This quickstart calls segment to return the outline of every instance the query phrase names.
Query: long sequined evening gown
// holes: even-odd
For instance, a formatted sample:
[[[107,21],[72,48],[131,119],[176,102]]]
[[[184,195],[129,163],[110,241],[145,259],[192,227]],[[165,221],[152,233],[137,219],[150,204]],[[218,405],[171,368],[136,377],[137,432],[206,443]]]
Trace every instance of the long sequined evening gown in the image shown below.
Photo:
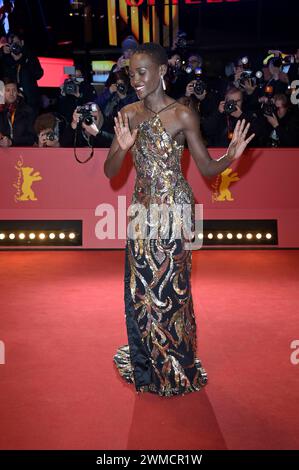
[[[125,255],[125,314],[128,338],[128,345],[120,347],[114,357],[114,361],[120,374],[128,382],[134,384],[136,391],[149,392],[168,397],[200,390],[207,383],[207,375],[196,355],[196,325],[192,301],[190,277],[191,273],[191,251],[184,248],[184,240],[174,239],[170,236],[165,239],[162,233],[154,239],[127,239]],[[148,208],[150,204],[189,204],[194,210],[193,192],[181,173],[181,158],[184,146],[179,144],[165,131],[158,113],[153,117],[139,124],[137,137],[132,149],[133,159],[137,174],[131,203],[139,203]]]

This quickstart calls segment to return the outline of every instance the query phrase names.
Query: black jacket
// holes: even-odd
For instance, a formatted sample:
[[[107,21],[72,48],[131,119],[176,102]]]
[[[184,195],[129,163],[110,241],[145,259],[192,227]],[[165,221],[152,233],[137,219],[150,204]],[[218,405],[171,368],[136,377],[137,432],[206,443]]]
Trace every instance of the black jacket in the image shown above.
[[[4,111],[0,112],[0,133],[4,136],[9,137],[12,141],[12,146],[32,146],[34,142],[35,138],[33,127],[34,117],[34,113],[32,109],[26,104],[24,102],[20,102],[17,106],[12,126],[10,125],[11,119],[7,108],[4,109]]]
[[[89,83],[84,80],[83,82],[78,85],[79,87],[80,96],[76,97],[75,95],[71,95],[59,96],[58,103],[58,113],[65,117],[66,121],[70,123],[72,120],[72,116],[77,106],[81,106],[89,102],[96,102],[97,98],[97,94],[95,88]]]
[[[97,136],[89,136],[89,139],[85,139],[83,131],[79,124],[77,128],[77,132],[72,128],[69,123],[60,137],[60,143],[61,147],[89,147],[87,146],[98,148],[106,148],[111,146],[111,140],[105,132],[100,131]],[[76,138],[76,144],[75,141],[75,136]]]
[[[299,147],[299,116],[297,110],[290,108],[284,117],[278,119],[279,125],[275,129],[274,136],[273,133],[274,129],[268,122],[264,116],[263,129],[263,146],[272,147],[270,146],[283,147]]]
[[[24,96],[27,103],[36,113],[39,109],[40,103],[40,95],[37,82],[43,75],[43,70],[37,57],[26,49],[23,49],[21,60],[15,61],[10,54],[3,54],[1,59],[2,63],[2,72],[4,77],[6,76],[15,80],[23,91]]]

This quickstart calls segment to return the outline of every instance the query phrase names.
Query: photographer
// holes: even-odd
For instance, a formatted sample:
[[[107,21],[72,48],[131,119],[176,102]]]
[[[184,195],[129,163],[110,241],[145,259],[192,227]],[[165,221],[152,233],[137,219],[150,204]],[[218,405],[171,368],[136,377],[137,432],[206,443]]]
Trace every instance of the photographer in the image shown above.
[[[36,134],[37,138],[37,142],[35,145],[41,148],[44,147],[60,147],[59,140],[59,120],[54,114],[50,113],[45,113],[38,116],[34,124],[34,130]]]
[[[123,54],[119,58],[115,67],[112,71],[115,72],[122,70],[127,70],[129,66],[129,61],[134,51],[137,47],[139,43],[135,40],[134,36],[130,35],[123,40],[121,45]]]
[[[123,71],[115,72],[111,75],[111,83],[109,87],[106,87],[97,99],[97,102],[104,115],[104,119],[103,129],[111,134],[111,142],[114,136],[114,118],[121,109],[128,104],[138,101],[137,95],[132,87],[131,87],[128,75]]]
[[[37,82],[43,75],[43,70],[37,57],[27,49],[22,38],[18,35],[14,34],[10,34],[7,38],[6,44],[1,48],[2,54],[2,60],[3,76],[8,76],[13,78],[23,93],[27,103],[34,111],[35,115],[38,113],[40,105],[40,96]]]
[[[168,70],[165,78],[167,85],[167,91],[168,95],[175,99],[181,98],[185,96],[186,87],[190,81],[196,78],[197,72],[201,73],[202,59],[198,54],[193,54],[189,55],[187,62],[183,61],[181,55],[178,50],[174,50],[169,52],[168,66]]]
[[[216,107],[217,103],[217,98],[214,92],[209,89],[207,83],[199,76],[188,83],[186,87],[185,96],[180,98],[178,101],[185,105],[189,107],[199,114],[201,131],[204,140],[207,145],[208,143],[208,137],[205,131],[205,123],[206,123]]]
[[[298,111],[292,107],[286,95],[282,94],[275,94],[271,102],[267,106],[263,105],[264,115],[264,125],[263,134],[264,138],[263,145],[271,147],[295,147],[299,146],[299,120]]]
[[[288,75],[282,71],[282,62],[281,57],[271,57],[267,62],[267,66],[263,68],[263,70],[265,81],[265,86],[271,86],[273,89],[273,94],[283,94],[287,92],[288,86]]]
[[[251,146],[255,146],[259,135],[256,117],[250,113],[243,111],[243,92],[239,89],[234,87],[230,87],[225,94],[225,99],[219,103],[218,108],[210,117],[205,120],[204,131],[207,136],[209,145],[217,147],[225,147],[229,145],[234,129],[238,120],[244,119],[248,122],[250,122],[250,126],[249,133],[255,133],[255,138],[251,141]]]
[[[73,113],[71,124],[68,124],[61,136],[60,141],[61,147],[110,147],[111,141],[106,132],[102,130],[104,119],[102,112],[97,104],[92,102],[76,108],[76,109]]]
[[[23,98],[18,95],[17,83],[13,79],[7,78],[3,78],[4,86],[4,97],[5,103],[0,106],[0,147],[21,146],[32,146],[34,142],[33,122],[34,118],[34,114],[31,108],[25,103]]]
[[[89,83],[84,75],[83,71],[80,67],[76,67],[73,74],[70,74],[61,87],[61,94],[58,100],[58,113],[65,117],[66,121],[70,123],[72,120],[72,116],[74,111],[76,107],[88,102],[92,102],[96,100],[97,94],[95,88]]]
[[[109,87],[114,80],[113,73],[121,71],[128,75],[129,69],[129,64],[130,58],[137,47],[138,43],[134,37],[134,36],[130,35],[125,38],[122,42],[121,47],[122,45],[122,55],[118,58],[117,63],[114,64],[111,69],[108,77],[105,84],[105,87]]]
[[[299,48],[297,48],[295,53],[293,57],[293,62],[291,63],[287,73],[288,75],[290,85],[294,80],[299,80]]]

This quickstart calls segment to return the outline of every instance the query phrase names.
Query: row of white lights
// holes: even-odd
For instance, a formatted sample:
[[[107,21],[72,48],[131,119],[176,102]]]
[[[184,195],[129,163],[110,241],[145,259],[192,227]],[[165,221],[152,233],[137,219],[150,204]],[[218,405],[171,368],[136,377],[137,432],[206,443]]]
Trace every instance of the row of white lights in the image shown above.
[[[31,232],[33,233],[29,233],[28,238],[32,240],[38,238],[42,240],[46,239],[46,233],[42,232],[38,234]],[[22,232],[18,234],[18,235],[14,233],[10,233],[7,237],[11,240],[15,240],[13,239],[18,238],[21,240],[27,239],[25,233]],[[61,239],[65,239],[67,235],[67,234],[66,234],[62,232],[56,235],[56,234],[52,232],[48,235],[51,240],[52,240],[56,238],[56,236]],[[68,239],[75,239],[76,235],[76,234],[72,232],[68,234]],[[5,233],[0,233],[0,240],[4,240],[6,237]]]
[[[47,237],[45,233],[41,232],[37,237],[41,240],[43,240]],[[22,240],[26,238],[26,234],[22,233],[22,232],[18,234],[18,238]],[[29,239],[34,240],[37,236],[35,233],[29,233]],[[66,234],[62,232],[57,235],[61,239],[66,239]],[[7,237],[12,240],[16,238],[16,234],[10,233]],[[206,235],[208,239],[214,239],[214,234],[210,232]],[[56,238],[56,233],[50,233],[48,237],[52,240]],[[251,233],[247,233],[245,238],[250,239],[254,238],[254,235]],[[76,234],[72,232],[67,236],[71,239],[75,239]],[[227,233],[226,235],[227,239],[233,239],[233,233]],[[236,236],[237,239],[243,239],[243,233],[237,233]],[[272,233],[266,233],[265,236],[266,239],[272,239]],[[223,233],[218,233],[217,236],[218,239],[222,239],[225,237]],[[4,240],[7,236],[3,233],[0,233],[0,240]],[[256,233],[255,238],[259,239],[263,238],[261,233]],[[203,233],[199,233],[198,236],[199,239],[203,239]]]
[[[249,232],[245,236],[246,238],[250,240],[254,238],[254,234],[253,234]],[[214,238],[214,234],[210,232],[205,236],[209,239],[213,239]],[[231,233],[226,233],[226,238],[229,239],[233,239],[234,235]],[[218,233],[217,236],[218,239],[221,239],[225,238],[225,236],[223,233]],[[256,233],[255,236],[256,239],[262,239],[263,235],[260,233]],[[236,236],[237,239],[241,239],[243,238],[243,234],[241,233],[237,233]],[[270,239],[272,238],[272,234],[270,233],[266,233],[265,236],[266,239]],[[203,233],[199,233],[198,236],[199,239],[203,239],[204,237]]]

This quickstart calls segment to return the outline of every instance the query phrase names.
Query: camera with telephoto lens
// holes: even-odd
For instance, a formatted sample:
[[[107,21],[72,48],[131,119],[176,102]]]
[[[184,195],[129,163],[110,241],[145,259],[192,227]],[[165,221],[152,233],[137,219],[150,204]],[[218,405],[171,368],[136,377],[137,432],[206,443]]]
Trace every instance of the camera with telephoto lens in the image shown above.
[[[116,86],[117,90],[120,94],[125,95],[127,91],[127,88],[125,84],[123,83],[117,83]]]
[[[65,95],[71,95],[76,94],[76,93],[78,89],[78,84],[75,79],[69,78],[65,80],[63,86],[63,91]]]
[[[21,54],[23,49],[22,45],[19,44],[14,42],[10,46],[10,52],[16,55],[17,55]]]
[[[271,116],[276,114],[277,109],[274,103],[269,99],[264,104],[263,102],[261,108],[264,115]]]
[[[233,100],[226,100],[224,106],[224,111],[226,114],[230,114],[236,111],[237,111],[237,107],[235,101]]]
[[[87,125],[91,125],[94,121],[94,117],[92,114],[92,113],[97,111],[97,105],[94,103],[87,103],[87,104],[80,106],[77,107],[76,111],[80,116],[80,121],[85,123]]]

